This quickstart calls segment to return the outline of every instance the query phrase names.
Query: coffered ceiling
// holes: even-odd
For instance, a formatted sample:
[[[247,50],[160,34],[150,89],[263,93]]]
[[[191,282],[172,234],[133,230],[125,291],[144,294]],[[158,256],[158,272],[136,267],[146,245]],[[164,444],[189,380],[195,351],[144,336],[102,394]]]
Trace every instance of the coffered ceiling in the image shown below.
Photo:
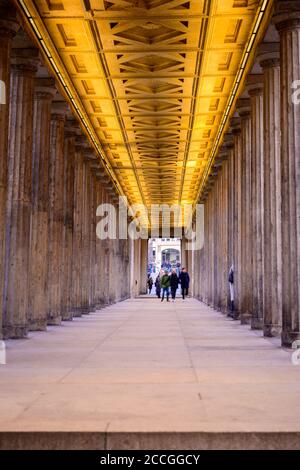
[[[49,53],[50,60],[71,91],[73,101],[80,110],[110,170],[112,176],[131,203],[143,203],[148,206],[153,203],[183,204],[196,202],[223,116],[260,8],[268,3],[257,0],[96,0],[25,0],[18,3],[24,8],[33,28],[39,37],[40,42]]]

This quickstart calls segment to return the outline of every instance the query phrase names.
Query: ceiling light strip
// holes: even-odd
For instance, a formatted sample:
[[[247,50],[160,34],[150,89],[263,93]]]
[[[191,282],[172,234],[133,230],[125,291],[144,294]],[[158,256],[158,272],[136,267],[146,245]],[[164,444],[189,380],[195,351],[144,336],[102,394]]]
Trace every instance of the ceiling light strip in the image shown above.
[[[112,181],[116,187],[119,193],[123,195],[123,191],[120,185],[115,176],[112,172],[107,162],[99,144],[99,141],[95,138],[94,133],[81,112],[71,91],[65,81],[55,61],[40,32],[35,20],[32,16],[25,3],[24,0],[18,0],[18,4],[19,3],[24,13],[27,18],[29,23],[32,27],[36,36],[52,67],[58,79],[62,85],[72,104],[72,105],[89,135],[101,158],[102,162],[105,166],[110,176]]]

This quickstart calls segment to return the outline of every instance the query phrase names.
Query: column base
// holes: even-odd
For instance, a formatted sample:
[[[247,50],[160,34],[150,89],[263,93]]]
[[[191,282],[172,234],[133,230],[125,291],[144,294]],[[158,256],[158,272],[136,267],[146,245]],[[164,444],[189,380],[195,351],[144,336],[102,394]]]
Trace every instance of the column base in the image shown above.
[[[281,335],[282,329],[281,325],[276,325],[270,324],[272,325],[264,325],[263,328],[264,337],[277,337]]]
[[[50,326],[60,326],[62,321],[62,317],[61,316],[57,316],[53,317],[49,316],[47,319],[47,325]]]
[[[252,316],[251,323],[251,329],[254,330],[263,330],[263,320],[259,318],[253,318]]]
[[[66,312],[62,314],[62,321],[72,321],[73,319],[73,313],[71,312]]]
[[[81,314],[84,315],[88,315],[90,312],[90,307],[88,306],[84,306],[80,308]]]
[[[252,321],[252,315],[248,313],[245,313],[241,314],[240,320],[242,325],[251,325]]]
[[[29,322],[28,329],[30,331],[46,331],[47,329],[47,320],[43,319],[39,319]]]
[[[291,348],[294,342],[296,341],[300,341],[300,332],[284,331],[282,331],[281,338],[282,346]]]
[[[79,307],[74,307],[72,310],[72,318],[78,318],[82,316],[82,309]]]
[[[27,337],[28,333],[28,327],[26,326],[3,326],[3,328],[2,335],[4,340],[11,339],[23,339]]]
[[[103,309],[104,305],[103,303],[97,303],[95,307],[96,309],[96,311],[98,311],[102,309]]]

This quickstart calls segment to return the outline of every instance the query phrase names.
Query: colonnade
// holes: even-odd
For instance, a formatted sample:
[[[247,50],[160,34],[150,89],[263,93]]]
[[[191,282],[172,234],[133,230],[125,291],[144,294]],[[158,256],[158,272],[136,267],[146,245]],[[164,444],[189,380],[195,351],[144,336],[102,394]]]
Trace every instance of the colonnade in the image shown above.
[[[47,73],[39,51],[26,37],[14,8],[9,0],[0,0],[0,80],[6,84],[6,100],[0,107],[0,338],[24,338],[29,331],[44,330],[50,325],[56,325],[123,299],[146,292],[148,240],[100,240],[96,235],[96,208],[102,203],[118,204],[117,193],[96,153],[58,90],[54,79]],[[185,253],[183,240],[183,260],[193,278],[190,294],[225,313],[229,312],[229,295],[228,274],[230,267],[234,266],[235,315],[243,323],[263,332],[265,336],[282,336],[282,345],[291,346],[300,336],[300,105],[293,100],[294,86],[300,80],[300,1],[277,0],[273,21],[278,32],[278,41],[262,43],[256,56],[261,71],[249,75],[244,92],[237,102],[236,110],[201,197],[205,207],[205,237],[203,250]]]
[[[273,21],[279,34],[278,43],[262,43],[257,54],[257,61],[260,65],[262,73],[249,76],[244,93],[237,102],[236,112],[233,118],[208,180],[202,200],[205,205],[205,242],[203,250],[195,254],[195,296],[225,313],[229,310],[228,274],[230,267],[234,265],[235,313],[242,323],[250,324],[253,329],[263,330],[265,336],[282,336],[282,344],[287,347],[300,338],[300,163],[300,104],[294,99],[295,85],[300,78],[300,2],[277,1]]]
[[[29,331],[43,331],[50,325],[60,325],[62,321],[67,321],[128,297],[130,292],[129,271],[129,244],[127,240],[99,240],[96,235],[96,209],[100,203],[117,204],[117,195],[93,148],[83,133],[79,124],[58,92],[54,79],[38,72],[43,65],[39,50],[25,38],[24,47],[15,47],[15,40],[18,36],[25,37],[12,4],[4,0],[0,1],[0,78],[6,85],[6,103],[0,105],[0,237],[1,264],[0,279],[1,304],[0,323],[0,338],[24,338]]]

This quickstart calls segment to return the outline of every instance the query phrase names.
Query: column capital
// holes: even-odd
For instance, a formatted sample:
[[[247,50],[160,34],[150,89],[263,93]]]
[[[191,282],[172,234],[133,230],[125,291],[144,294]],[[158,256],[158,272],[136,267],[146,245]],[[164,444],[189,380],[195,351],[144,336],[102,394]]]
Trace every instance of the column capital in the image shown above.
[[[98,161],[100,163],[98,158],[93,148],[88,145],[84,150],[83,155],[84,153],[84,158],[89,161]]]
[[[251,98],[255,96],[261,95],[263,94],[264,80],[264,75],[262,74],[254,74],[248,76],[245,89],[248,93],[250,97]]]
[[[52,103],[51,116],[51,120],[56,121],[61,121],[65,122],[67,113],[68,113],[69,108],[68,103],[60,101],[62,102],[54,102]]]
[[[0,19],[0,38],[6,38],[13,39],[13,38],[16,34],[19,28],[19,24],[16,22],[9,20]]]
[[[240,117],[232,117],[230,121],[230,129],[233,136],[236,136],[240,134],[241,132],[241,122]]]
[[[65,116],[63,114],[57,113],[52,112],[51,115],[51,121],[58,121],[65,122]]]
[[[106,179],[101,172],[101,170],[98,163],[95,161],[90,163],[90,167],[93,169],[95,177],[100,181],[103,183],[103,182],[107,181],[108,177]]]
[[[228,161],[229,152],[226,148],[224,150],[220,149],[219,154],[218,152],[216,159],[215,157],[213,168],[221,168],[223,164],[227,159]]]
[[[263,69],[273,68],[280,67],[280,54],[272,54],[274,55],[267,58],[267,57],[260,60],[260,65],[262,68]]]
[[[234,147],[234,143],[233,136],[231,133],[227,133],[224,138],[223,144],[229,151]]]
[[[89,148],[89,143],[86,136],[83,134],[78,134],[77,136],[76,134],[75,142],[76,150],[80,150],[79,151]]]
[[[250,117],[251,107],[251,103],[250,99],[246,98],[240,98],[237,102],[236,109],[242,121],[243,120],[247,118]]]
[[[247,88],[248,93],[251,99],[252,98],[258,96],[262,96],[263,94],[263,83],[260,84],[252,85],[248,87]]]
[[[229,141],[225,143],[226,148],[230,151],[234,148],[234,143],[233,141]]]
[[[11,68],[14,73],[21,75],[27,75],[34,76],[37,71],[40,61],[40,57],[39,50],[35,48],[27,49],[21,49],[12,49],[11,58]]]
[[[15,7],[9,2],[6,0],[0,0],[0,38],[6,37],[12,39],[20,28],[19,22],[18,21]]]
[[[242,121],[243,121],[247,120],[251,118],[251,110],[250,108],[248,109],[244,109],[240,111],[239,110],[239,114],[240,116]]]
[[[65,122],[65,137],[70,138],[74,138],[79,135],[80,135],[81,131],[80,125],[79,125],[78,121],[74,118],[73,117],[71,118],[68,117],[66,121]]]
[[[35,85],[34,90],[34,98],[37,100],[52,100],[55,95],[57,92],[55,81],[53,78],[36,78],[34,84]]]
[[[271,68],[280,66],[280,44],[279,42],[275,42],[273,43],[262,43],[258,49],[257,60],[262,68],[263,69],[267,68]]]
[[[283,31],[296,29],[300,29],[300,2],[297,0],[288,1],[286,0],[277,0],[275,4],[275,12],[272,20],[276,27],[279,32]]]

